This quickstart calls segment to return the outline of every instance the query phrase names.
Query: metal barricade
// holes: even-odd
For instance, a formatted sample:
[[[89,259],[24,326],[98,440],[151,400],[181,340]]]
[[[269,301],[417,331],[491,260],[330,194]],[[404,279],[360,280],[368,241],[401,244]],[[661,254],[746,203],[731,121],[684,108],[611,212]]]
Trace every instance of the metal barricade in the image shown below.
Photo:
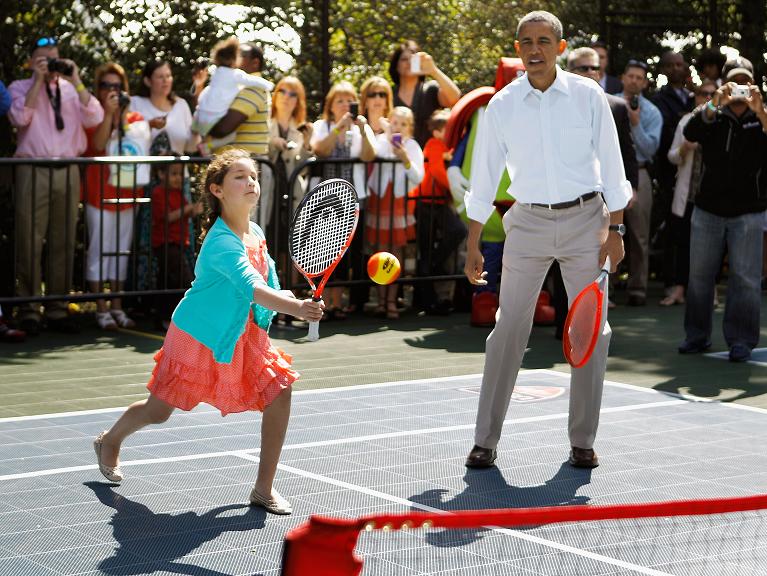
[[[167,209],[165,215],[181,209],[180,215],[199,199],[197,189],[203,166],[209,162],[209,158],[182,156],[135,156],[59,159],[0,158],[0,173],[6,174],[0,195],[12,217],[0,219],[0,266],[3,272],[0,288],[0,306],[61,305],[68,302],[127,297],[181,296],[188,286],[173,286],[175,277],[184,279],[183,268],[192,268],[198,250],[199,218],[190,218],[190,229],[179,234],[170,218],[159,218],[155,207],[154,243],[152,237],[152,196]],[[158,174],[174,165],[182,165],[182,194],[160,184]],[[275,171],[269,160],[254,158],[259,163],[259,173],[267,180]],[[266,223],[272,219],[257,208],[252,219]],[[280,196],[273,186],[264,192]],[[276,237],[277,231],[273,226],[270,234]]]
[[[355,159],[326,159],[310,158],[297,166],[289,177],[280,208],[283,213],[281,246],[287,246],[292,213],[302,198],[296,195],[301,188],[304,194],[315,184],[326,178],[344,176],[342,168],[346,168],[346,176],[354,184],[360,198],[360,220],[353,242],[344,258],[348,262],[347,266],[340,265],[327,286],[370,287],[366,272],[367,257],[378,251],[393,252],[403,239],[395,237],[394,229],[403,230],[407,243],[403,265],[403,273],[397,282],[401,284],[431,283],[441,281],[465,280],[460,263],[459,247],[465,236],[465,229],[454,209],[451,197],[443,197],[436,193],[434,181],[428,191],[421,183],[413,183],[405,176],[404,201],[382,189],[388,174],[395,177],[404,167],[399,160],[377,158],[370,163]],[[285,285],[290,288],[306,285],[295,275],[285,275]],[[295,185],[300,178],[305,182],[304,187]],[[381,205],[380,198],[385,198],[386,204]],[[404,203],[404,212],[399,208]],[[446,239],[445,234],[452,236]]]

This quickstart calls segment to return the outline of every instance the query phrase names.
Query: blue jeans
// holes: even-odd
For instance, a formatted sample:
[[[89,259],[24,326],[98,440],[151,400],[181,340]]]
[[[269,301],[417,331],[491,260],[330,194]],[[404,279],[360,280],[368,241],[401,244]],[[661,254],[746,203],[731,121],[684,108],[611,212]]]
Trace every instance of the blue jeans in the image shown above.
[[[729,348],[738,343],[752,349],[758,344],[760,329],[761,278],[762,258],[763,212],[746,214],[735,217],[720,217],[695,207],[692,215],[690,251],[690,272],[685,314],[686,342],[708,344],[711,338],[715,278],[720,269],[725,248],[728,249],[729,274],[723,326],[724,337]]]
[[[487,273],[487,285],[475,286],[475,293],[488,292],[498,293],[498,278],[502,268],[504,242],[490,242],[482,241],[480,244],[481,250],[484,260],[484,269]]]

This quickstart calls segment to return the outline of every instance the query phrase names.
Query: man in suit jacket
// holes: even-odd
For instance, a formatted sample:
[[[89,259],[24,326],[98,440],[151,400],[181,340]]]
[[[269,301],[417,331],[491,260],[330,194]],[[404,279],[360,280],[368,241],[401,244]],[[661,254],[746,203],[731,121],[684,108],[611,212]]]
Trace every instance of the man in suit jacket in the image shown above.
[[[694,96],[685,88],[686,80],[690,73],[689,67],[681,54],[672,51],[668,51],[662,54],[659,64],[659,72],[667,77],[667,84],[657,91],[651,100],[660,111],[663,118],[663,123],[660,142],[653,165],[654,169],[654,177],[658,180],[659,194],[655,200],[659,207],[655,212],[665,220],[670,218],[673,195],[676,179],[676,166],[668,160],[668,153],[678,124],[681,118],[694,108]],[[666,285],[670,285],[674,276],[675,268],[673,241],[670,234],[666,234],[664,239],[663,262],[663,274]]]
[[[617,77],[607,74],[607,68],[609,64],[609,55],[607,45],[601,41],[596,41],[591,44],[591,48],[595,50],[598,55],[600,68],[598,75],[596,79],[604,91],[608,94],[616,94],[622,92],[623,88],[623,84]]]

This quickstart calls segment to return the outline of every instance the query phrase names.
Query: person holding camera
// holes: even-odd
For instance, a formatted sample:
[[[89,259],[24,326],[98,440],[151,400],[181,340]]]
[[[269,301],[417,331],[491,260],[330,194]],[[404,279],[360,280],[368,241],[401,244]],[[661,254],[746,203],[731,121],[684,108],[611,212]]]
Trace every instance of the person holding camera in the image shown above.
[[[627,103],[632,136],[636,152],[638,171],[638,183],[632,200],[627,207],[624,214],[627,228],[629,261],[628,306],[643,306],[646,302],[649,260],[650,222],[652,207],[652,179],[648,171],[659,146],[663,124],[663,118],[658,108],[642,95],[648,84],[648,67],[645,62],[631,58],[627,63],[622,74],[623,91],[621,95]]]
[[[760,89],[754,82],[753,66],[749,60],[739,57],[725,61],[722,75],[726,83],[717,89],[710,101],[696,112],[684,128],[683,135],[687,141],[700,143],[704,174],[695,200],[691,223],[690,270],[684,323],[686,338],[677,350],[682,354],[701,353],[711,346],[712,319],[715,283],[726,247],[728,254],[728,287],[724,313],[723,330],[731,362],[747,362],[760,337],[761,272],[763,224],[767,207],[767,169],[767,112]]]
[[[104,164],[91,164],[86,167],[84,194],[86,200],[85,209],[89,239],[86,263],[86,277],[91,291],[95,293],[103,291],[103,282],[108,279],[111,292],[120,292],[127,275],[129,258],[127,254],[132,244],[136,206],[130,201],[143,194],[143,190],[132,185],[134,165],[123,165],[127,172],[121,182],[114,182],[110,175],[117,167]],[[124,125],[130,104],[127,76],[122,66],[113,62],[107,62],[96,69],[94,75],[95,93],[104,110],[104,120],[96,126],[86,129],[88,140],[87,157],[105,156],[114,153],[121,154],[117,140],[124,138]],[[105,299],[97,300],[96,320],[100,329],[112,331],[122,328],[132,328],[136,323],[123,311],[120,298],[112,298],[109,308]],[[149,134],[148,124],[144,120],[144,132],[148,140]],[[145,142],[145,149],[135,153],[148,153],[148,142]],[[149,167],[135,166],[136,173]],[[128,200],[120,204],[119,199]]]
[[[90,94],[80,79],[77,65],[70,59],[60,59],[56,37],[42,37],[32,42],[28,64],[33,76],[12,83],[9,88],[12,102],[9,117],[17,132],[16,158],[72,158],[80,156],[87,147],[85,128],[96,126],[103,121],[104,111],[98,100]],[[42,246],[45,239],[48,249],[46,280],[46,294],[66,294],[71,288],[80,188],[80,173],[78,167],[69,165],[34,166],[21,164],[16,170],[15,219],[17,260],[16,264],[17,292],[18,296],[36,296],[41,294],[42,280]],[[49,329],[70,333],[78,331],[77,323],[68,314],[67,302],[62,301],[46,302],[45,313]],[[20,328],[32,336],[39,332],[41,317],[38,303],[29,303],[19,307]]]
[[[421,51],[416,41],[409,40],[394,50],[389,62],[389,73],[394,85],[394,97],[393,106],[404,106],[412,109],[415,119],[414,138],[422,149],[431,136],[428,126],[429,117],[438,109],[451,107],[461,98],[461,91],[447,75],[437,67],[431,55]],[[431,76],[434,80],[426,82],[425,76]]]

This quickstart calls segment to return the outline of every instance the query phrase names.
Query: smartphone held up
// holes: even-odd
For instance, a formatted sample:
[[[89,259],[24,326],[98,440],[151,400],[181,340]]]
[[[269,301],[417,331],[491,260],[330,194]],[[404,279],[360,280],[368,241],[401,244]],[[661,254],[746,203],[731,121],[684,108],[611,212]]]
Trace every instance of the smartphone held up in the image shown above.
[[[410,69],[412,74],[421,74],[422,70],[421,69],[421,57],[420,53],[413,53],[410,58]]]

